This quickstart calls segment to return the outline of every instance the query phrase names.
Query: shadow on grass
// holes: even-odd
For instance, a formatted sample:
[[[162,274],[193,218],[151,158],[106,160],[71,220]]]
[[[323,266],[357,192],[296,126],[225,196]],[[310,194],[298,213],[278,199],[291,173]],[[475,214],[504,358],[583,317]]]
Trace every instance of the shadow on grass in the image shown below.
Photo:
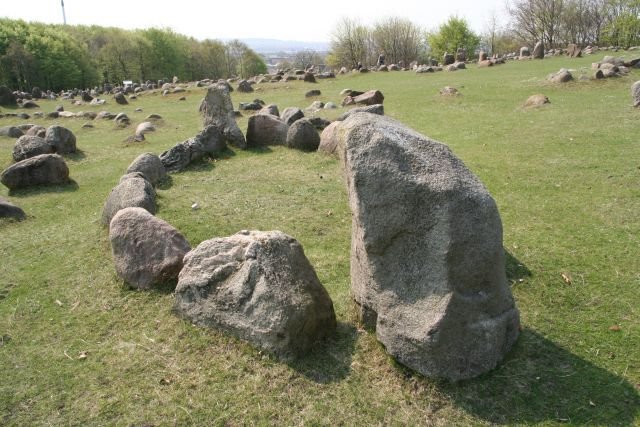
[[[317,383],[326,384],[339,381],[344,379],[350,374],[352,358],[358,336],[356,329],[353,325],[343,322],[338,322],[336,332],[334,336],[319,344],[307,355],[294,361],[288,362],[289,366],[305,377]]]
[[[640,412],[640,396],[634,386],[621,377],[575,355],[531,330],[524,330],[514,348],[503,363],[494,370],[475,379],[454,384],[444,383],[438,387],[459,406],[473,415],[494,424],[569,423],[576,425],[633,425]]]
[[[532,276],[531,271],[520,261],[511,253],[505,248],[504,248],[506,264],[506,271],[507,277],[510,282],[515,282],[519,280],[527,278]]]
[[[273,151],[270,147],[266,146],[258,146],[256,147],[248,147],[245,151],[256,154],[267,154],[272,152]]]
[[[86,154],[81,150],[77,149],[75,153],[69,153],[64,155],[65,158],[75,162],[83,160],[86,158]]]
[[[171,175],[167,175],[164,179],[157,184],[156,188],[162,190],[166,190],[172,187],[173,183],[173,179]]]
[[[48,185],[38,186],[27,188],[9,190],[9,195],[13,197],[17,197],[21,198],[28,197],[41,194],[60,193],[73,192],[78,190],[79,188],[78,184],[72,179],[67,184],[55,185]]]

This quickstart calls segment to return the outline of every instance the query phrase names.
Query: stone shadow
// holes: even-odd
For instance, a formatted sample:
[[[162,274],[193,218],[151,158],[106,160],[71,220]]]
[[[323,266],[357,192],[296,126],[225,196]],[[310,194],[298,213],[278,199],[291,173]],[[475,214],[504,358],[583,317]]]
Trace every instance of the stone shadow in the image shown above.
[[[352,359],[358,337],[358,333],[354,325],[344,322],[338,322],[336,332],[333,336],[328,338],[323,342],[316,345],[307,355],[292,361],[286,362],[290,367],[307,378],[319,384],[326,384],[341,381],[350,375]]]
[[[13,197],[23,198],[41,194],[57,193],[61,193],[77,191],[79,188],[78,183],[71,178],[67,184],[51,185],[46,185],[17,189],[10,189],[8,194]]]
[[[71,153],[67,153],[63,155],[64,158],[75,162],[81,161],[85,159],[86,155],[82,150],[78,149],[75,152]]]
[[[511,253],[504,247],[505,256],[506,272],[508,280],[513,283],[518,281],[532,276],[532,272],[519,260]]]
[[[513,349],[506,358],[496,369],[477,378],[456,383],[440,383],[438,388],[462,409],[492,424],[569,423],[573,425],[634,425],[640,413],[640,395],[637,389],[624,378],[598,366],[566,350],[533,330],[525,329]]]
[[[172,187],[173,183],[173,179],[171,175],[172,174],[167,174],[167,176],[161,181],[156,185],[156,189],[165,190],[166,190]]]
[[[257,146],[255,147],[249,147],[244,150],[255,154],[267,154],[272,152],[273,151],[270,147],[266,146]]]

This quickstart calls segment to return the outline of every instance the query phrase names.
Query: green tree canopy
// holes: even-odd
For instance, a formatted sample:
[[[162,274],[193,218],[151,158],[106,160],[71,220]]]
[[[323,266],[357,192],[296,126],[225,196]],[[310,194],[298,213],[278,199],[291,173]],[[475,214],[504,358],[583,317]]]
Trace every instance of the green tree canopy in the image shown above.
[[[469,57],[473,55],[480,42],[480,38],[470,29],[468,24],[465,19],[451,16],[447,22],[439,27],[437,31],[428,34],[427,39],[433,56],[440,59],[445,52],[451,53],[455,53],[458,48],[465,48]]]

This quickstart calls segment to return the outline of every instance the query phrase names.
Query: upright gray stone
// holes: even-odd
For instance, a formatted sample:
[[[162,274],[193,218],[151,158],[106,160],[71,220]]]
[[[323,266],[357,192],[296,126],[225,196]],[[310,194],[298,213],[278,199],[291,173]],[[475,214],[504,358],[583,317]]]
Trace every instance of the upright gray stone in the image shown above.
[[[64,127],[55,125],[57,126],[51,126],[46,130],[45,137],[45,141],[52,147],[54,152],[61,154],[73,153],[77,151],[76,142],[76,138],[72,131]]]
[[[534,47],[532,55],[534,59],[544,59],[544,45],[542,41],[538,41]]]
[[[17,104],[17,99],[15,95],[11,90],[11,89],[6,86],[0,86],[0,106],[16,106]]]
[[[0,182],[10,189],[16,189],[42,185],[50,185],[65,184],[69,182],[69,170],[63,158],[56,154],[42,154],[16,163],[8,167],[0,176]]]
[[[0,136],[3,136],[13,138],[18,138],[23,135],[24,135],[24,132],[17,127],[13,126],[6,126],[0,128]]]
[[[529,58],[531,55],[529,48],[525,46],[526,47],[521,47],[520,51],[520,55],[519,55],[521,59],[524,58]]]
[[[305,151],[316,151],[320,143],[320,137],[313,123],[308,118],[303,118],[293,123],[288,129],[286,139],[286,144],[288,147]]]
[[[12,156],[14,161],[18,162],[39,155],[53,153],[53,147],[46,142],[43,138],[36,136],[22,135],[15,143]]]
[[[351,288],[366,326],[375,328],[377,336],[389,353],[401,363],[429,377],[440,377],[455,381],[476,376],[495,367],[514,343],[519,333],[519,316],[506,279],[501,220],[495,202],[482,184],[446,146],[425,137],[384,116],[361,113],[353,115],[338,126],[337,134],[345,148],[344,167],[352,216]]]
[[[123,105],[127,105],[128,103],[128,102],[125,96],[122,92],[117,92],[114,96],[114,100],[115,100],[117,104]]]
[[[201,103],[199,110],[203,116],[203,126],[213,125],[219,128],[227,142],[239,148],[246,148],[247,144],[244,136],[236,123],[234,110],[227,84],[218,83],[208,87],[207,94]]]
[[[152,153],[143,153],[136,158],[129,166],[127,169],[127,173],[140,172],[147,178],[152,185],[156,185],[167,177],[166,169],[158,156]]]
[[[102,217],[102,224],[109,225],[116,213],[122,209],[130,207],[138,207],[146,209],[150,214],[155,214],[156,210],[155,197],[155,192],[150,182],[146,179],[139,176],[134,176],[121,181],[117,186],[113,188],[107,199],[103,208]]]
[[[119,277],[132,287],[140,289],[149,289],[170,282],[176,281],[179,273],[183,266],[183,258],[191,248],[184,236],[176,229],[165,221],[154,216],[144,209],[137,207],[129,207],[118,211],[111,221],[109,234],[116,271]]]
[[[306,353],[315,342],[326,337],[334,332],[336,325],[335,315],[330,297],[319,281],[300,244],[293,238],[281,232],[243,231],[232,236],[204,241],[185,256],[184,263],[175,292],[176,298],[175,309],[180,315],[196,325],[218,328],[248,341],[255,346],[283,358],[294,357]]]
[[[279,118],[271,115],[257,114],[248,118],[247,134],[247,146],[252,147],[275,145],[286,145],[287,137],[289,126]]]

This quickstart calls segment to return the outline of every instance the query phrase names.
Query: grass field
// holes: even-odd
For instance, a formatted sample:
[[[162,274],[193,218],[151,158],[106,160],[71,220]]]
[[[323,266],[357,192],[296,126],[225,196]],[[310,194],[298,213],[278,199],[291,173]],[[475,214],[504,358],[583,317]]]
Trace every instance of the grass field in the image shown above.
[[[312,104],[303,94],[312,87],[323,91],[320,100],[339,103],[341,89],[380,89],[385,95],[385,113],[430,137],[447,144],[485,184],[498,203],[503,222],[508,274],[524,327],[515,348],[497,368],[481,377],[455,384],[426,379],[393,362],[373,335],[359,328],[349,290],[350,215],[338,161],[316,153],[304,153],[280,147],[245,151],[231,150],[219,159],[194,165],[158,190],[158,216],[181,230],[193,246],[208,238],[230,235],[242,229],[280,230],[297,238],[333,299],[339,324],[336,336],[303,360],[285,364],[219,332],[195,327],[171,314],[173,296],[166,292],[140,292],[127,289],[115,274],[107,232],[100,224],[102,204],[130,162],[141,152],[159,153],[198,132],[202,124],[197,109],[205,89],[191,88],[182,102],[176,96],[144,95],[124,108],[110,100],[104,107],[72,106],[69,101],[39,101],[45,113],[62,103],[68,111],[125,111],[133,120],[131,128],[120,130],[110,122],[94,122],[95,129],[83,129],[81,119],[30,119],[30,123],[66,125],[76,134],[80,153],[66,157],[74,184],[12,192],[0,187],[0,194],[27,211],[26,222],[0,222],[0,424],[5,425],[316,425],[466,425],[503,424],[640,425],[640,111],[631,108],[630,84],[640,78],[638,69],[626,77],[601,81],[576,81],[558,87],[546,83],[546,75],[563,67],[575,69],[574,76],[590,75],[590,63],[602,59],[601,53],[582,59],[553,58],[534,62],[513,62],[497,67],[428,74],[397,72],[342,76],[313,85],[302,82],[264,84],[253,94],[232,93],[234,105],[258,98],[283,108]],[[145,143],[123,144],[138,122],[153,112],[165,119]],[[546,94],[552,103],[535,111],[521,108],[528,95]],[[10,165],[14,139],[0,138],[0,168]],[[456,86],[463,95],[444,99],[437,93],[444,85]],[[25,122],[3,118],[0,127]],[[331,119],[343,110],[325,113]],[[238,122],[245,132],[246,116]],[[190,210],[195,201],[202,209]]]

